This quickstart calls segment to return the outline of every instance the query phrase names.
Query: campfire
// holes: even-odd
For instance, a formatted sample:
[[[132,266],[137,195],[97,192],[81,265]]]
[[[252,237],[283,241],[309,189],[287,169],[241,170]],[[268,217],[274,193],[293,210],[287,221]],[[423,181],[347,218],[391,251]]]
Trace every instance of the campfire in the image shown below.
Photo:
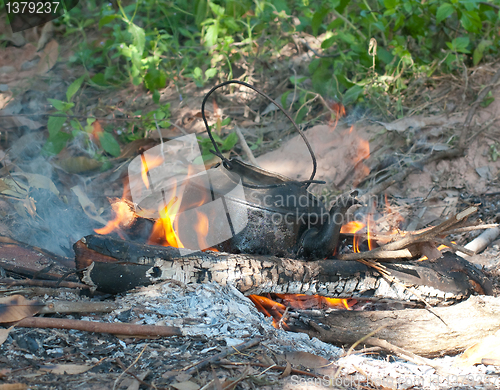
[[[445,239],[449,234],[477,227],[466,220],[478,209],[473,206],[451,216],[439,225],[417,231],[402,231],[399,224],[403,219],[399,213],[392,211],[387,196],[377,205],[378,198],[358,199],[356,193],[346,194],[333,201],[330,211],[322,206],[322,202],[304,189],[314,182],[317,161],[303,133],[297,128],[309,148],[313,162],[313,173],[308,181],[299,182],[220,156],[223,163],[207,171],[202,163],[196,164],[196,140],[178,139],[174,145],[162,144],[137,157],[129,166],[129,182],[131,199],[123,197],[112,202],[114,216],[105,227],[95,230],[100,236],[87,236],[75,245],[77,268],[81,270],[82,281],[99,290],[115,293],[173,278],[183,283],[215,281],[224,284],[232,283],[249,298],[264,315],[272,318],[274,327],[303,331],[329,339],[330,332],[320,327],[304,329],[297,321],[298,317],[323,312],[322,322],[334,312],[372,310],[391,310],[397,305],[416,308],[432,305],[448,305],[459,302],[474,293],[491,294],[491,285],[481,272],[453,252],[472,254],[471,250]],[[358,137],[352,127],[347,134],[358,141],[357,154],[352,158],[354,181],[362,181],[370,169],[363,162],[369,155],[368,143]],[[293,215],[307,218],[307,226],[286,219]],[[305,206],[291,205],[290,200],[306,198]],[[179,154],[187,154],[188,167],[178,163],[187,159]],[[317,216],[311,210],[322,213],[314,222],[311,216]],[[351,220],[347,218],[351,209],[356,209]],[[271,223],[269,215],[282,218]],[[214,142],[215,154],[220,154]],[[272,200],[263,204],[262,199]]]
[[[75,287],[89,290],[89,294],[113,294],[115,302],[103,304],[103,311],[114,311],[106,319],[109,323],[86,321],[65,322],[50,318],[28,318],[45,306],[39,302],[11,301],[10,306],[27,308],[23,318],[7,313],[26,327],[55,327],[136,336],[189,337],[223,337],[227,347],[218,357],[217,364],[233,364],[226,358],[234,346],[239,351],[252,348],[261,342],[260,334],[274,334],[290,346],[301,342],[305,351],[316,342],[353,348],[360,343],[381,349],[415,363],[437,367],[429,358],[462,352],[498,330],[498,303],[492,296],[492,284],[484,272],[465,259],[485,247],[457,243],[461,233],[498,227],[471,220],[480,207],[473,201],[427,227],[408,226],[393,197],[378,187],[319,196],[322,182],[315,179],[316,170],[321,168],[304,133],[297,127],[297,131],[312,160],[312,173],[292,178],[223,155],[214,142],[214,153],[221,161],[213,167],[204,166],[196,136],[179,137],[141,152],[130,162],[122,196],[110,199],[111,211],[104,224],[74,243],[76,269],[80,282],[60,280],[65,271],[46,272],[53,286]],[[352,126],[337,131],[352,146],[346,153],[350,168],[337,175],[337,183],[351,183],[353,188],[362,187],[371,172],[369,143]],[[2,242],[4,253],[11,253],[12,262],[3,262],[2,268],[33,276],[49,267],[46,263],[51,256],[38,249],[8,241]],[[29,253],[32,265],[42,269],[35,272],[20,268],[14,261],[21,254]],[[335,119],[329,124],[328,131],[333,133],[344,108],[337,103]],[[215,330],[204,325],[217,323],[222,318],[232,319]],[[185,369],[188,373],[211,362],[200,358],[201,363]],[[41,313],[64,313],[66,309],[56,306]],[[164,374],[167,382],[177,373]],[[182,317],[166,315],[182,311]],[[211,305],[215,307],[213,316],[208,315]],[[200,356],[211,349],[201,348]],[[255,337],[257,327],[264,329]]]

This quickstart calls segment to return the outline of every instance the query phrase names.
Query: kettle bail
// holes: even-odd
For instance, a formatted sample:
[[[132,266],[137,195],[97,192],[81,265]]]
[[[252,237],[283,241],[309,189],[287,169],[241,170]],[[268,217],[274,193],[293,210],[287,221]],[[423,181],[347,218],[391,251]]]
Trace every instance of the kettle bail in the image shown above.
[[[250,84],[237,80],[229,80],[214,86],[205,96],[202,102],[201,109],[202,118],[204,122],[209,137],[214,147],[215,151],[211,150],[211,152],[222,160],[223,164],[226,169],[232,169],[231,161],[226,158],[221,152],[214,138],[213,137],[205,115],[205,105],[210,95],[217,89],[230,84],[237,84],[245,86],[253,90],[273,103],[278,109],[284,113],[286,117],[290,120],[297,131],[303,139],[311,156],[313,164],[313,169],[310,178],[303,182],[306,188],[313,183],[318,183],[314,179],[317,168],[317,163],[316,158],[311,146],[304,133],[295,122],[292,117],[288,114],[284,108],[273,99]]]

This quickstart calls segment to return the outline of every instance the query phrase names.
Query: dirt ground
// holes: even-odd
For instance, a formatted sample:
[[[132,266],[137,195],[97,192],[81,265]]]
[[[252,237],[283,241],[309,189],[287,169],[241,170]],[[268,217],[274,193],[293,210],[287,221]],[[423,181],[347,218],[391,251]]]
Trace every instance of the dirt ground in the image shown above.
[[[152,339],[54,329],[0,328],[0,389],[169,389],[188,390],[211,389],[300,389],[326,386],[320,380],[337,376],[343,380],[337,388],[411,388],[376,385],[376,378],[416,378],[425,374],[420,366],[403,362],[390,354],[368,350],[347,355],[345,350],[273,327],[241,293],[216,286],[161,284],[116,297],[98,294],[91,298],[77,288],[10,286],[0,280],[0,298],[16,294],[40,301],[115,302],[118,306],[110,313],[78,314],[51,314],[45,316],[110,322],[183,326],[185,335]],[[311,186],[314,193],[332,197],[356,188],[363,192],[409,167],[417,169],[379,195],[378,213],[385,210],[384,193],[392,213],[402,214],[400,229],[414,230],[434,224],[472,204],[480,204],[476,217],[489,224],[500,221],[500,129],[497,114],[500,110],[500,86],[492,88],[493,102],[486,107],[479,107],[467,135],[465,156],[421,164],[430,153],[450,150],[458,145],[458,135],[476,95],[489,81],[498,68],[498,64],[470,70],[469,80],[445,79],[432,88],[422,89],[408,116],[390,123],[353,114],[334,122],[326,115],[304,131],[318,159],[317,179],[327,184]],[[52,38],[37,52],[39,37],[25,37],[26,43],[0,48],[0,159],[2,174],[0,185],[0,234],[49,251],[72,261],[72,244],[112,217],[108,198],[122,196],[127,164],[143,150],[159,143],[159,135],[152,131],[147,138],[122,147],[121,157],[111,160],[112,169],[96,171],[75,140],[58,156],[47,158],[39,154],[47,134],[47,114],[52,110],[46,98],[60,99],[81,70],[67,67],[68,47]],[[283,116],[275,111],[263,114],[269,104],[238,87],[229,97],[219,91],[218,107],[208,106],[210,124],[230,116],[251,145],[262,139],[254,153],[260,167],[299,180],[308,180],[312,168],[311,158],[303,142]],[[155,108],[150,96],[140,86],[118,91],[85,91],[76,105],[77,115],[94,115],[115,126],[116,134],[127,129],[127,114],[141,109],[143,113]],[[207,90],[185,80],[180,90],[170,84],[161,93],[161,103],[171,103],[171,127],[160,131],[165,140],[187,133],[204,133],[200,112],[201,101]],[[499,270],[500,239],[471,259],[490,274],[497,292],[500,287]],[[274,72],[264,80],[257,80],[258,87],[278,98],[290,85],[285,81],[291,74]],[[452,372],[457,375],[482,375],[481,388],[495,388],[496,366],[480,365]],[[452,237],[461,245],[470,241],[480,232],[469,232]],[[469,388],[440,378],[438,388]],[[256,344],[243,351],[230,350],[234,346],[256,339]],[[224,352],[213,365],[200,365],[206,358]],[[248,160],[240,143],[234,153]],[[2,281],[13,274],[0,267]],[[451,356],[443,363],[452,366]]]

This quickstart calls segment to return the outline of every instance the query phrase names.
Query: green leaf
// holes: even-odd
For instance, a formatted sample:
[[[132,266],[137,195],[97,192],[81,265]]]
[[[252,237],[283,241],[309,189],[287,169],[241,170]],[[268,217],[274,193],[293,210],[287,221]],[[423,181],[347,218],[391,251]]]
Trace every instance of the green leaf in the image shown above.
[[[455,11],[454,6],[448,3],[443,3],[438,9],[436,13],[436,23],[440,23],[441,22],[452,14]]]
[[[44,154],[49,155],[56,155],[61,152],[61,151],[65,146],[67,142],[72,136],[69,134],[63,132],[59,132],[56,136],[49,138],[43,147]]]
[[[101,27],[109,23],[115,19],[120,17],[119,16],[115,14],[111,14],[113,15],[107,15],[101,18],[98,25],[99,29],[103,28]]]
[[[292,91],[293,90],[287,90],[281,97],[281,103],[282,107],[286,108],[287,104],[287,99],[289,95]]]
[[[386,27],[382,21],[378,21],[374,23],[373,22],[373,26],[377,27],[381,32],[385,32],[386,28]]]
[[[307,80],[307,77],[303,76],[304,77],[297,77],[294,75],[289,78],[290,82],[295,85],[299,85],[300,84],[306,80]]]
[[[224,143],[223,142],[223,141],[217,133],[212,133],[212,136],[215,141],[220,144]],[[210,139],[209,140],[211,143]]]
[[[344,94],[342,102],[345,106],[346,105],[356,102],[356,101],[363,91],[363,87],[358,85],[354,85],[354,86],[348,89]]]
[[[100,137],[100,142],[102,147],[106,152],[115,157],[119,156],[121,152],[119,144],[111,134],[107,132],[103,132]]]
[[[206,16],[207,8],[207,0],[197,0],[195,4],[195,22],[198,27],[200,27]]]
[[[69,111],[73,106],[74,108],[74,103],[65,102],[58,100],[49,98],[48,100],[50,104],[52,104],[54,107],[55,108],[60,111],[65,112]]]
[[[327,26],[327,30],[332,30],[330,31],[336,30],[336,29],[344,24],[344,20],[340,18],[338,18],[334,20]]]
[[[459,3],[463,5],[466,9],[466,10],[471,11],[479,8],[479,0],[460,0]]]
[[[225,151],[229,151],[235,146],[238,141],[238,137],[236,133],[232,133],[227,136],[222,144],[221,149]]]
[[[156,88],[153,92],[152,99],[153,97],[153,101],[155,104],[159,104],[160,102],[160,97],[161,97],[159,92]]]
[[[314,37],[318,35],[318,31],[325,17],[329,12],[329,8],[323,7],[314,13],[311,22],[311,26]]]
[[[205,35],[205,46],[209,47],[214,46],[217,42],[217,40],[219,32],[219,25],[218,21],[215,21],[212,25],[207,28]]]
[[[225,13],[225,8],[214,3],[210,1],[209,1],[208,5],[209,5],[214,14],[219,17],[223,17]]]
[[[205,71],[205,76],[207,80],[214,77],[217,73],[218,72],[216,68],[210,68]]]
[[[105,86],[109,83],[106,82],[105,75],[102,73],[97,73],[89,80],[93,83],[94,83],[99,86]]]
[[[462,11],[462,16],[460,20],[462,24],[462,25],[467,31],[476,33],[481,31],[482,27],[482,23],[480,18],[476,11]]]
[[[84,79],[85,79],[85,75],[82,76],[74,81],[68,88],[66,93],[67,101],[69,102],[74,95],[80,88],[82,84]]]
[[[397,0],[384,0],[384,6],[388,9],[392,9],[396,7],[398,5],[399,1]]]
[[[494,43],[490,40],[482,40],[474,50],[473,53],[473,63],[475,67],[481,60],[483,56],[485,49],[491,46]]]
[[[49,116],[47,126],[49,133],[49,137],[53,137],[57,135],[60,131],[67,118],[65,117],[61,117]]]
[[[467,50],[469,43],[470,42],[469,37],[460,37],[453,39],[454,40],[450,43],[451,42],[446,42],[447,46],[452,50],[463,53],[469,53],[469,50]]]
[[[202,74],[202,72],[201,68],[197,67],[193,70],[193,74],[192,72],[194,78],[196,79],[200,79]]]
[[[163,72],[157,69],[150,69],[146,75],[144,76],[144,80],[146,88],[151,91],[153,91],[159,89],[164,88],[166,84],[166,74]]]
[[[343,41],[349,44],[354,44],[356,40],[356,37],[353,35],[349,33],[340,32],[339,30],[338,35],[338,37]]]
[[[130,22],[127,31],[132,35],[133,39],[133,44],[137,50],[138,53],[142,56],[145,46],[145,30],[135,24]]]

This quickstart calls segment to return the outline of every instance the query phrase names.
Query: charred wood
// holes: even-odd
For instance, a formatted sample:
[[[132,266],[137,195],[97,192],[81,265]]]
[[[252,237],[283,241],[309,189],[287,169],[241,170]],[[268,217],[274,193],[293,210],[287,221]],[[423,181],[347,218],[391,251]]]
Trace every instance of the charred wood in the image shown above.
[[[390,298],[403,301],[419,301],[423,296],[430,304],[451,303],[466,298],[472,293],[491,294],[491,284],[482,273],[464,259],[447,252],[437,261],[410,261],[385,263],[384,272],[388,271],[391,276],[390,280],[368,265],[357,262],[348,262],[337,260],[303,261],[276,257],[212,252],[196,252],[182,257],[178,248],[146,245],[100,236],[87,236],[75,244],[76,264],[83,282],[102,292],[117,293],[136,287],[172,279],[184,283],[216,282],[222,285],[232,284],[246,295],[268,293],[317,294],[329,297],[339,297]]]

